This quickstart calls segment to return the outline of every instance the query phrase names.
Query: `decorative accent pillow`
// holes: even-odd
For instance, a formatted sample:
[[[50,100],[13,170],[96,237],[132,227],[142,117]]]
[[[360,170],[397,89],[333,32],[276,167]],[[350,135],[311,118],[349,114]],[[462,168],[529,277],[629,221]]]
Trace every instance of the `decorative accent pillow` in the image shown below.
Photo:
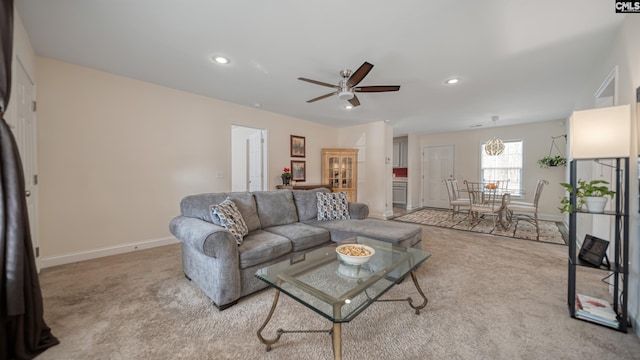
[[[331,193],[321,192],[316,192],[317,202],[317,220],[321,221],[336,220],[345,220],[350,218],[347,196],[346,192]]]
[[[235,238],[238,245],[242,244],[244,236],[248,234],[248,228],[244,220],[235,203],[228,198],[219,204],[210,206],[211,214],[214,223],[229,230]]]

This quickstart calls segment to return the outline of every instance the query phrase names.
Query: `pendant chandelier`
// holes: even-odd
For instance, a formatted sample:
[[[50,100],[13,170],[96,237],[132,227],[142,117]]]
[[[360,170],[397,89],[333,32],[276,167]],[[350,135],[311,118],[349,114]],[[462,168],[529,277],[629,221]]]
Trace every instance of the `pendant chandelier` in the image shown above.
[[[494,137],[493,139],[488,140],[485,144],[484,149],[486,154],[490,156],[496,156],[500,155],[504,152],[505,146],[502,140],[499,139]],[[498,116],[493,116],[492,119],[494,123],[498,120]]]

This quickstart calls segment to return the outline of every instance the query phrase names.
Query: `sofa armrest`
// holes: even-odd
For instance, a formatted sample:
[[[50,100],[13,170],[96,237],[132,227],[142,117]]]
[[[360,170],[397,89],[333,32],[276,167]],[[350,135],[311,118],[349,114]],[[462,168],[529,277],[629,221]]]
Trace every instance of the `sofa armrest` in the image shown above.
[[[183,243],[192,247],[204,254],[210,257],[217,258],[238,258],[238,246],[232,234],[225,228],[200,219],[183,216],[177,216],[170,221],[170,232]]]
[[[349,209],[349,213],[351,218],[360,220],[365,219],[367,218],[369,214],[369,210],[368,205],[367,205],[363,203],[358,203],[350,202],[348,203]]]

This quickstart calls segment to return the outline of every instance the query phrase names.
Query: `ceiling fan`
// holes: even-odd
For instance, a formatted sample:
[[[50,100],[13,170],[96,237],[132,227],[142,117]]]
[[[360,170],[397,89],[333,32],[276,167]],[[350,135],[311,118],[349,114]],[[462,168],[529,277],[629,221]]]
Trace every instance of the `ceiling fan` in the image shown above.
[[[360,102],[355,94],[357,92],[383,92],[398,91],[401,87],[396,85],[372,86],[357,86],[367,75],[373,67],[373,65],[365,61],[353,74],[351,70],[343,70],[339,72],[342,78],[338,85],[331,84],[310,79],[300,77],[297,79],[319,85],[333,88],[338,90],[309,100],[306,102],[310,103],[327,98],[333,95],[337,95],[340,100],[348,100],[352,106],[359,106]]]

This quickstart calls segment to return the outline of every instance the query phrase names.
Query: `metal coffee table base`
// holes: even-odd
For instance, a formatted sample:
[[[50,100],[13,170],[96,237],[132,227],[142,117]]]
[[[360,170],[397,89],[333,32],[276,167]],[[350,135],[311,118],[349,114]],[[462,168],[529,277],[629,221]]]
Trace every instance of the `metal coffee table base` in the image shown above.
[[[262,336],[262,332],[269,322],[274,312],[278,302],[280,294],[280,290],[276,289],[272,306],[264,322],[257,332],[257,336],[262,343],[266,345],[266,351],[270,351],[272,345],[279,341],[281,336],[286,333],[327,333],[332,335],[332,340],[334,359],[337,360],[342,360],[342,343],[341,322],[333,322],[333,328],[328,330],[284,330],[280,328],[276,330],[276,337],[272,339],[267,339]],[[422,304],[415,306],[411,297],[400,299],[376,300],[379,302],[388,302],[407,301],[414,310],[416,315],[420,315],[420,310],[424,308],[428,303],[428,299],[420,287],[416,276],[415,271],[410,272],[412,280],[418,292],[423,299]]]

